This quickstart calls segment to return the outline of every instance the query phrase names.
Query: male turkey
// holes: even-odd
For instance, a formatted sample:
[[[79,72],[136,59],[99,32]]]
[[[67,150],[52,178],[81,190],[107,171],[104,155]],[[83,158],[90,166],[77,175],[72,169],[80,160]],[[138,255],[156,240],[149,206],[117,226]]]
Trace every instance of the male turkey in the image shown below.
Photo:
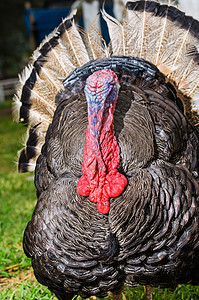
[[[104,297],[109,290],[116,294],[126,285],[133,286],[140,284],[175,288],[178,283],[186,283],[199,284],[199,169],[198,159],[199,135],[197,128],[199,121],[199,101],[196,96],[199,85],[199,22],[185,15],[175,7],[160,4],[153,1],[136,1],[127,3],[125,21],[121,24],[103,10],[102,14],[108,26],[111,42],[107,47],[95,27],[95,20],[86,34],[77,28],[71,15],[50,35],[34,53],[31,64],[26,68],[20,79],[21,86],[16,97],[17,119],[22,123],[29,123],[29,130],[25,148],[21,152],[19,158],[19,172],[33,170],[36,163],[35,180],[38,200],[31,220],[28,224],[24,234],[24,249],[27,256],[32,258],[32,264],[37,280],[48,287],[60,299],[70,299],[77,294],[86,297],[93,295]]]

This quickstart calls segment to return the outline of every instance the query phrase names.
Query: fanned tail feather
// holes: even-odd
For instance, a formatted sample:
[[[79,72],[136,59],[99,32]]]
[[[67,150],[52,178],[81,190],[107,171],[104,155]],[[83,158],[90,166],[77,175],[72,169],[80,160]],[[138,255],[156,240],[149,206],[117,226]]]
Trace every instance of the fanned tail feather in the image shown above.
[[[103,38],[100,32],[98,27],[99,21],[99,13],[94,19],[90,26],[88,33],[84,35],[86,45],[88,45],[88,52],[90,48],[90,59],[97,59],[103,57],[108,57],[110,56],[108,47],[107,47],[106,43]]]
[[[198,97],[193,95],[197,93],[199,86],[199,22],[188,16],[173,6],[162,5],[156,1],[149,1],[136,1],[128,2],[126,6],[126,18],[122,24],[103,11],[102,15],[107,23],[108,27],[113,51],[112,55],[125,55],[142,58],[151,62],[156,65],[159,69],[176,87],[184,96],[185,100],[185,109],[190,116],[190,109],[199,113]],[[198,123],[198,116],[192,122]]]
[[[111,55],[139,57],[147,60],[157,66],[162,73],[166,76],[168,80],[175,84],[177,90],[183,95],[185,110],[190,120],[195,125],[199,124],[199,47],[199,22],[188,16],[173,6],[166,5],[162,5],[157,1],[143,0],[128,2],[126,6],[125,18],[122,23],[106,13],[103,8],[101,12],[107,24],[110,37],[110,43],[108,47],[98,30],[98,15],[94,20],[90,27],[88,34],[77,27],[74,23],[74,12],[67,18],[47,37],[33,54],[32,58],[28,67],[26,67],[19,79],[19,87],[14,99],[15,103],[13,109],[15,120],[29,125],[25,146],[21,151],[19,155],[19,171],[24,172],[34,170],[36,160],[45,141],[45,137],[48,127],[52,120],[56,108],[55,95],[64,88],[62,82],[68,76],[70,72],[88,62],[89,60],[107,57]]]
[[[77,28],[74,23],[74,11],[70,16],[62,21],[58,28],[53,31],[41,44],[33,53],[29,66],[25,68],[25,69],[19,77],[19,83],[17,93],[14,98],[13,112],[15,120],[29,125],[25,144],[25,148],[20,151],[18,167],[19,172],[25,172],[34,170],[37,158],[45,141],[45,137],[48,127],[52,120],[56,108],[55,97],[58,92],[63,89],[63,81],[71,71],[89,61],[89,56],[85,45]]]
[[[125,27],[117,20],[111,16],[107,14],[105,10],[103,8],[102,10],[102,15],[108,26],[110,36],[111,40],[110,44],[111,48],[110,53],[111,51],[113,55],[117,55],[119,56],[126,55],[125,48],[125,34],[124,29]]]

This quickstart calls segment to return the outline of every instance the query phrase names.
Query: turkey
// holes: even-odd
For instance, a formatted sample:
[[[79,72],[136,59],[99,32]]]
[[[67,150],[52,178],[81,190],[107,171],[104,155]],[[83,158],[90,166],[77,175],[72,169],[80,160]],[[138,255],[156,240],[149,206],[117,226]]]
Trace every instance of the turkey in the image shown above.
[[[25,230],[23,243],[25,254],[32,259],[32,264],[36,278],[42,284],[47,286],[60,299],[71,299],[76,295],[86,298],[90,296],[105,297],[108,291],[117,295],[125,285],[134,287],[139,284],[174,288],[180,283],[199,284],[199,146],[199,102],[198,98],[199,76],[199,22],[187,16],[175,7],[161,4],[154,1],[133,1],[126,4],[125,18],[122,23],[110,16],[103,8],[101,13],[108,27],[111,42],[107,46],[95,25],[98,21],[96,16],[87,33],[75,25],[73,12],[43,42],[33,54],[32,59],[20,77],[20,82],[14,105],[15,118],[21,123],[29,124],[25,147],[19,154],[18,168],[20,173],[35,170],[35,182],[38,200],[31,219]]]

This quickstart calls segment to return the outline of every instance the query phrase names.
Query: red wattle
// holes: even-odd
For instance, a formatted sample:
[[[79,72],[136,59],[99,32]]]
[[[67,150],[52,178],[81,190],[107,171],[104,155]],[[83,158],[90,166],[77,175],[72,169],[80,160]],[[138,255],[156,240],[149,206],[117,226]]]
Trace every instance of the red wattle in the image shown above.
[[[97,203],[97,208],[99,212],[103,214],[107,214],[109,211],[109,201],[103,202],[102,201]]]
[[[120,195],[123,191],[127,184],[127,180],[125,176],[117,172],[115,175],[107,175],[105,180],[109,182],[105,184],[105,186],[106,190],[110,198],[111,197],[116,197]]]
[[[97,208],[100,213],[105,214],[109,213],[109,198],[118,196],[122,193],[125,188],[127,184],[127,180],[125,176],[119,173],[116,168],[118,167],[120,160],[120,151],[113,132],[112,133],[110,138],[110,131],[105,137],[102,144],[106,144],[106,147],[102,147],[101,151],[103,160],[104,160],[107,171],[105,174],[100,168],[94,151],[90,145],[91,140],[89,130],[87,130],[85,143],[83,153],[83,157],[82,172],[83,174],[79,180],[77,186],[77,192],[81,195],[86,197],[89,196],[89,198],[92,202],[97,203]],[[109,143],[106,143],[108,139]]]
[[[117,143],[116,138],[114,135],[113,116],[117,98],[117,93],[114,94],[114,90],[113,89],[114,98],[108,98],[107,103],[103,102],[104,96],[104,91],[108,91],[107,96],[112,97],[108,85],[107,89],[107,82],[111,82],[110,88],[112,89],[113,84],[117,85],[117,77],[115,73],[110,70],[101,70],[94,73],[87,79],[88,100],[88,119],[89,123],[86,132],[86,138],[83,150],[82,175],[77,184],[77,192],[81,195],[86,197],[88,196],[91,201],[97,204],[97,208],[100,213],[107,214],[109,211],[109,198],[119,196],[125,188],[127,184],[127,180],[124,175],[121,174],[116,170],[120,162],[120,149]],[[89,98],[91,94],[93,98]],[[93,90],[94,90],[94,94],[92,94]]]
[[[89,196],[90,192],[90,187],[89,182],[87,177],[83,175],[79,180],[77,184],[77,191],[81,196],[85,196],[85,197]]]

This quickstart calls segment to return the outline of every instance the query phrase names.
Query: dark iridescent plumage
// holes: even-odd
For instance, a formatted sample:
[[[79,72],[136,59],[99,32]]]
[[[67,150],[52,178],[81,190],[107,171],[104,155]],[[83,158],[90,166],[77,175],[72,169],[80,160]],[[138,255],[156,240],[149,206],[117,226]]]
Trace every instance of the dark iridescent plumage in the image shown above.
[[[58,105],[52,124],[49,128],[45,145],[37,163],[35,181],[39,198],[33,217],[26,230],[24,237],[24,248],[27,255],[32,257],[34,271],[38,280],[58,295],[63,291],[80,294],[87,297],[91,295],[105,296],[107,290],[116,292],[125,284],[132,286],[136,284],[147,284],[174,287],[179,283],[191,282],[197,285],[199,278],[198,267],[199,243],[198,220],[198,177],[195,177],[198,172],[198,147],[199,137],[197,131],[187,121],[178,105],[178,100],[172,88],[155,67],[144,61],[127,57],[113,57],[106,60],[99,60],[86,65],[83,74],[88,68],[98,69],[105,66],[114,69],[120,79],[121,86],[114,116],[115,134],[121,150],[121,162],[118,170],[128,178],[128,184],[122,195],[110,200],[110,211],[108,215],[101,215],[89,199],[79,196],[76,191],[76,186],[81,173],[81,161],[87,123],[87,107],[84,91],[84,78],[81,79],[81,88],[74,82],[68,93],[66,79],[65,90],[57,98]],[[128,61],[131,65],[127,71],[123,64]]]

